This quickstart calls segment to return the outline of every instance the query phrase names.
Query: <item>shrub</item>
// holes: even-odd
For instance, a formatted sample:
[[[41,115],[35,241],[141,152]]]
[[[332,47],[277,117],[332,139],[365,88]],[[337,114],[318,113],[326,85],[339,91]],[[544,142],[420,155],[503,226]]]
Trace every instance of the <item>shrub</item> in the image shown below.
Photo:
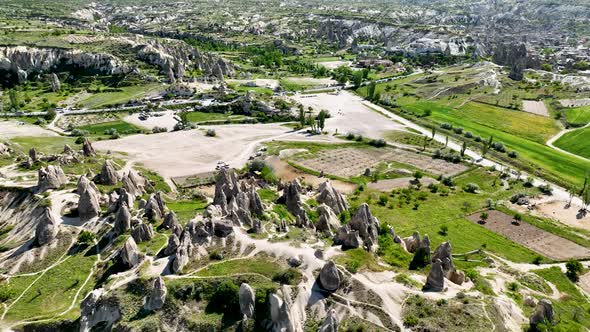
[[[473,138],[473,134],[471,132],[467,131],[465,134],[465,137],[468,138]]]
[[[457,134],[462,134],[463,130],[463,128],[459,127],[455,128],[452,130]]]
[[[36,125],[42,125],[46,124],[46,120],[42,118],[37,118],[34,123]]]
[[[512,158],[516,158],[518,157],[518,153],[515,151],[510,151],[508,154],[509,157]]]
[[[209,258],[212,260],[223,260],[223,255],[218,250],[214,250],[209,254]]]
[[[464,191],[470,193],[475,193],[480,189],[478,185],[474,183],[467,183],[463,188]]]
[[[442,180],[443,185],[450,187],[454,186],[454,182],[452,178],[453,177],[443,177]]]
[[[93,243],[96,238],[95,234],[89,231],[81,231],[78,236],[77,242],[83,244],[89,244]]]
[[[379,202],[378,204],[382,206],[385,206],[387,203],[389,199],[386,194],[381,194],[379,197]]]
[[[543,185],[539,185],[539,187],[538,187],[541,192],[546,195],[551,195],[553,190],[553,188],[548,184],[541,184]]]
[[[443,224],[442,226],[441,224],[439,231],[437,232],[441,235],[445,236],[449,233],[448,232],[449,229],[447,225]]]
[[[206,136],[210,137],[214,137],[216,136],[216,132],[215,129],[210,129],[212,128],[208,129],[207,130],[205,134]]]
[[[375,147],[382,147],[386,146],[386,141],[383,139],[371,139],[368,144]]]
[[[355,140],[359,142],[363,141],[363,136],[359,134],[359,135],[356,136]]]
[[[479,136],[477,136],[473,139],[477,142],[481,142],[482,140],[483,139]]]
[[[578,281],[579,275],[583,270],[583,266],[582,265],[579,261],[572,259],[570,259],[566,264],[566,276],[571,280],[575,282]]]
[[[406,315],[403,320],[404,326],[409,327],[413,327],[419,324],[419,319],[415,316],[411,314],[407,315]]]
[[[352,140],[356,137],[355,136],[354,134],[349,132],[349,133],[346,134],[346,139],[351,140]]]
[[[168,129],[164,127],[159,127],[157,126],[152,128],[152,133],[160,133],[167,132],[168,130]]]
[[[299,273],[297,269],[293,268],[288,268],[288,269],[278,272],[273,275],[272,280],[281,284],[294,284],[300,274]]]
[[[543,257],[539,255],[538,255],[533,259],[532,263],[536,265],[540,265],[542,263],[543,259]]]
[[[409,265],[409,269],[412,270],[416,270],[421,269],[427,266],[430,262],[430,254],[429,249],[425,248],[418,248],[415,253]]]
[[[492,148],[497,151],[502,153],[506,152],[506,148],[504,144],[500,142],[493,142],[492,144]]]
[[[86,136],[90,133],[88,131],[84,130],[77,129],[73,129],[71,132],[71,136],[75,136],[79,137]]]
[[[444,129],[451,130],[453,128],[452,124],[447,123],[443,123],[442,125],[441,123],[441,128]]]
[[[83,136],[80,136],[76,138],[75,143],[76,144],[83,144],[85,140]]]
[[[50,121],[54,120],[57,114],[55,110],[56,109],[51,108],[46,112],[45,117],[44,115],[45,120]]]
[[[206,309],[207,312],[214,312],[222,314],[227,314],[236,313],[236,315],[240,312],[239,299],[239,288],[232,280],[228,280],[221,283],[215,290],[212,294]]]

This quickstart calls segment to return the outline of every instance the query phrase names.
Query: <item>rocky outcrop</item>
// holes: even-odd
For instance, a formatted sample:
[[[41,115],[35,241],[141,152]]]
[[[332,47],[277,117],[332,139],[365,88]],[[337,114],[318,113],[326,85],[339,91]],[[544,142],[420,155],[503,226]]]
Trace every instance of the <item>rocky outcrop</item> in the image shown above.
[[[177,235],[173,233],[169,236],[166,248],[164,249],[163,254],[165,256],[169,256],[175,254],[180,244],[180,241]]]
[[[154,232],[151,224],[141,223],[131,230],[131,235],[137,244],[146,241],[148,241],[153,238],[154,234]]]
[[[379,228],[379,222],[377,218],[373,216],[370,212],[369,207],[366,203],[363,203],[352,217],[348,224],[352,230],[358,231],[360,237],[362,240],[365,247],[369,250],[374,250],[377,245],[377,239]]]
[[[41,246],[51,243],[56,237],[59,231],[57,222],[51,213],[50,208],[46,207],[40,217],[36,228],[35,237],[36,243]]]
[[[81,221],[84,222],[96,217],[100,214],[99,193],[96,186],[88,180],[85,176],[81,176],[78,182],[77,191],[79,195],[78,208],[78,213]]]
[[[0,143],[0,156],[10,155],[10,150],[8,146],[6,144],[2,143]]]
[[[147,181],[135,171],[132,169],[123,175],[122,179],[122,187],[131,195],[135,197],[141,196],[145,193],[145,189]]]
[[[421,238],[419,232],[415,231],[412,235],[412,236],[404,238],[402,240],[407,251],[411,253],[414,253],[420,246],[421,242]]]
[[[348,210],[348,204],[344,196],[334,189],[330,181],[329,180],[319,185],[319,194],[315,199],[320,203],[325,204],[331,208],[336,214],[339,214],[347,210]]]
[[[432,256],[432,261],[438,260],[441,262],[443,271],[445,277],[453,282],[453,283],[461,285],[465,281],[465,276],[463,272],[456,270],[454,266],[453,261],[451,250],[451,245],[448,241],[440,244],[435,250]]]
[[[510,67],[510,72],[509,77],[514,80],[521,81],[524,77],[524,70],[528,68],[538,68],[540,65],[539,59],[530,55],[525,44],[501,44],[496,46],[492,59],[494,63]]]
[[[338,332],[338,330],[339,322],[336,313],[337,312],[333,309],[328,312],[328,313],[321,326],[320,327],[319,332]]]
[[[114,185],[118,183],[119,181],[119,176],[111,160],[105,160],[105,161],[102,166],[101,172],[96,176],[96,180],[95,181],[101,184],[108,185]]]
[[[327,204],[322,204],[317,207],[317,212],[319,216],[315,226],[317,231],[322,233],[329,237],[332,237],[336,231],[340,228],[340,223],[333,210]]]
[[[176,225],[179,225],[179,223],[175,213],[172,211],[170,211],[164,218],[164,220],[162,224],[162,227],[165,229],[174,229]]]
[[[148,220],[153,221],[158,219],[162,219],[166,210],[164,201],[161,195],[161,192],[160,192],[150,195],[150,196],[144,208],[144,214]]]
[[[255,293],[251,286],[246,283],[241,283],[239,291],[239,303],[241,312],[245,318],[249,318],[253,317],[255,304]]]
[[[423,290],[426,291],[440,292],[444,290],[444,274],[441,261],[437,259],[436,261],[433,261],[431,269],[427,277],[426,283],[423,287]]]
[[[269,295],[270,311],[271,320],[272,324],[272,331],[277,331],[294,332],[294,328],[290,312],[290,305],[287,299],[283,300],[278,294],[274,293]]]
[[[279,202],[285,204],[288,211],[296,217],[298,226],[303,226],[301,227],[309,226],[310,223],[307,214],[305,210],[300,196],[302,189],[300,184],[297,179],[292,181],[286,184],[283,189],[283,195],[279,198]]]
[[[155,279],[152,290],[146,300],[144,305],[144,309],[148,311],[154,311],[158,310],[162,308],[164,304],[166,299],[167,291],[164,281],[160,275]]]
[[[42,167],[38,172],[38,184],[36,190],[38,193],[44,192],[50,189],[57,189],[66,184],[68,180],[66,176],[61,167],[57,166],[49,165],[46,167]]]
[[[138,265],[141,260],[141,253],[140,253],[136,243],[133,238],[134,237],[129,237],[121,250],[119,256],[122,264],[128,268],[132,268]]]
[[[328,291],[332,292],[336,291],[339,287],[341,281],[340,274],[334,262],[330,260],[323,266],[320,272],[319,278],[322,288]]]
[[[83,154],[85,157],[89,157],[97,155],[92,145],[91,141],[87,138],[85,138],[83,144]]]
[[[115,232],[118,234],[122,234],[130,230],[131,226],[131,215],[129,211],[129,209],[126,204],[122,204],[118,210],[115,216],[114,227]]]
[[[96,325],[101,324],[109,331],[112,325],[121,318],[121,313],[120,308],[116,299],[107,297],[104,289],[100,288],[92,291],[84,298],[80,305],[80,332],[90,332]]]
[[[344,225],[338,229],[338,232],[334,239],[334,243],[337,245],[341,245],[343,249],[348,249],[359,248],[362,244],[362,240],[359,235],[359,232],[351,229],[349,225]]]
[[[50,83],[52,92],[59,92],[61,88],[61,83],[58,77],[55,73],[51,73],[50,76]]]
[[[531,327],[535,328],[539,323],[545,323],[554,324],[554,312],[552,302],[546,299],[543,299],[538,302],[535,310],[531,316],[530,316],[529,320]]]
[[[3,73],[4,80],[21,83],[26,81],[31,74],[36,73],[47,73],[51,71],[84,70],[90,73],[100,73],[110,75],[130,72],[130,68],[124,64],[121,60],[114,56],[109,54],[84,52],[76,49],[54,48],[41,48],[22,46],[5,46],[0,48],[0,73]]]
[[[189,259],[188,250],[185,246],[181,245],[177,248],[175,255],[175,256],[170,267],[172,272],[176,273],[180,272],[185,265],[188,264]]]
[[[29,150],[28,155],[30,159],[33,163],[37,162],[39,160],[39,156],[37,150],[33,147]]]

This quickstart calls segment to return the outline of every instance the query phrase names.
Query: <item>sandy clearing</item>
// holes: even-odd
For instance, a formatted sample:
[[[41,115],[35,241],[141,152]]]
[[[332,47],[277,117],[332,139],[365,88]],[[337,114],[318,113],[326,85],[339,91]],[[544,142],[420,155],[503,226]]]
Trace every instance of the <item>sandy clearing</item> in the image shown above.
[[[320,86],[324,85],[325,86],[335,85],[338,82],[330,78],[324,78],[302,77],[286,77],[284,80],[288,82],[299,84],[303,84]]]
[[[523,111],[534,114],[547,117],[549,116],[549,113],[547,108],[543,101],[525,100],[522,101],[523,107]]]
[[[328,69],[335,69],[341,66],[351,67],[352,63],[351,61],[342,60],[338,60],[336,61],[331,61],[321,62],[317,62],[317,64],[325,67]]]
[[[292,98],[305,106],[305,108],[311,107],[318,112],[323,109],[328,110],[332,117],[326,120],[326,129],[330,132],[338,131],[343,134],[349,132],[371,137],[382,137],[387,132],[393,130],[402,130],[406,127],[393,121],[364,105],[362,98],[346,91],[341,91],[339,94],[321,93],[314,95],[296,95]]]
[[[278,87],[279,85],[279,81],[275,79],[253,79],[251,80],[235,79],[233,80],[226,80],[226,82],[231,84],[233,83],[241,85],[245,85],[253,83],[256,87],[261,87],[274,89]]]
[[[244,166],[250,156],[254,154],[256,147],[263,142],[274,140],[293,141],[324,142],[326,143],[340,141],[335,137],[328,135],[307,136],[303,134],[294,132],[287,128],[278,124],[238,124],[236,125],[212,126],[201,126],[196,130],[172,132],[148,135],[141,134],[129,136],[115,140],[98,141],[93,144],[97,150],[122,152],[128,155],[132,162],[139,163],[159,173],[166,178],[185,176],[213,171],[219,161],[224,161],[232,167],[240,168]],[[206,137],[204,131],[210,128],[215,129],[217,137]]]
[[[552,259],[562,261],[571,258],[586,258],[590,257],[590,249],[581,246],[569,240],[565,239],[543,230],[526,222],[520,222],[520,226],[512,223],[513,217],[496,210],[488,211],[489,219],[482,226],[499,234],[532,250]],[[479,214],[473,214],[467,218],[473,222],[478,222],[479,218]]]
[[[266,159],[266,160],[273,168],[277,177],[279,177],[284,182],[291,181],[298,179],[303,183],[311,185],[316,188],[327,180],[327,178],[320,178],[320,177],[305,173],[293,167],[276,156],[272,156]],[[345,194],[352,193],[357,186],[354,184],[336,180],[330,180],[335,189]]]
[[[7,139],[15,137],[25,136],[29,137],[36,136],[57,136],[57,134],[53,132],[38,126],[25,123],[21,123],[20,125],[18,121],[10,120],[0,120],[0,139]]]
[[[590,294],[590,272],[588,272],[579,277],[578,285],[583,289],[586,294]]]
[[[175,118],[176,111],[167,111],[163,112],[156,112],[162,114],[162,116],[154,116],[152,113],[151,116],[145,120],[139,120],[139,113],[134,113],[125,117],[124,120],[125,121],[143,128],[150,129],[150,130],[157,126],[167,128],[169,131],[173,129],[177,121]]]
[[[238,168],[243,166],[260,142],[287,133],[287,129],[277,124],[265,125],[233,125],[200,128],[214,128],[217,133],[217,137],[207,137],[202,130],[181,131],[148,135],[135,135],[116,140],[100,141],[94,143],[95,148],[99,150],[109,150],[127,153],[132,161],[141,163],[145,166],[156,171],[166,178],[202,173],[214,170],[218,161],[224,161],[232,167]]]
[[[536,204],[536,208],[531,211],[532,214],[541,217],[549,218],[557,220],[562,223],[575,228],[590,230],[590,215],[583,215],[579,213],[579,209],[573,206],[566,209],[567,202],[560,200],[550,200],[545,202],[537,200],[532,200],[531,203]]]

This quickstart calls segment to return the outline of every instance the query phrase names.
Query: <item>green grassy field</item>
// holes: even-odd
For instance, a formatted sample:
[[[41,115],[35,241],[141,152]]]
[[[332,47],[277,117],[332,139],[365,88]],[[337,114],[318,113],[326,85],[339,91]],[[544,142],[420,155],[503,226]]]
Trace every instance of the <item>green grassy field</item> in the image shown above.
[[[281,265],[273,261],[268,257],[256,257],[254,258],[249,258],[227,261],[223,261],[219,263],[210,265],[210,266],[196,273],[197,276],[225,276],[242,273],[254,273],[263,275],[270,278],[276,273],[281,270]]]
[[[22,151],[26,153],[30,148],[34,148],[43,153],[47,154],[51,154],[63,152],[64,145],[67,144],[73,148],[76,146],[75,142],[75,138],[72,137],[56,136],[54,137],[20,137],[12,138],[11,141],[17,144],[21,147]]]
[[[191,201],[187,200],[185,201],[172,201],[166,203],[169,209],[175,213],[180,223],[184,225],[189,221],[195,217],[198,212],[202,212],[207,207],[208,203],[205,201]]]
[[[567,133],[562,136],[554,142],[554,145],[564,150],[586,158],[590,158],[590,128],[582,128]]]
[[[131,134],[140,133],[142,129],[134,125],[127,122],[120,120],[112,121],[95,124],[81,126],[76,128],[81,130],[88,131],[90,135],[95,136],[101,136],[105,135],[105,131],[110,130],[116,130],[119,135],[127,135]]]
[[[126,103],[127,102],[134,99],[138,99],[149,93],[162,89],[162,85],[157,83],[153,83],[145,85],[121,87],[121,91],[100,93],[95,94],[86,99],[82,100],[80,103],[83,108],[98,108],[105,107],[109,105]]]
[[[573,284],[557,266],[549,269],[540,270],[534,272],[546,280],[554,284],[562,295],[558,301],[552,300],[557,323],[554,330],[557,331],[583,331],[586,327],[590,326],[590,303],[587,297],[583,295],[574,283]]]
[[[414,231],[418,231],[422,236],[428,234],[433,247],[447,240],[451,241],[454,253],[463,253],[480,248],[484,248],[499,255],[516,262],[531,262],[538,254],[487,229],[466,219],[467,216],[485,207],[487,198],[495,200],[506,199],[516,192],[537,192],[536,188],[524,188],[521,183],[515,184],[513,190],[507,191],[500,186],[499,181],[495,181],[497,175],[489,174],[483,169],[475,169],[455,178],[455,189],[450,191],[446,197],[441,185],[438,193],[432,193],[426,188],[421,189],[423,200],[417,198],[419,193],[414,190],[404,193],[398,190],[393,196],[385,194],[388,202],[381,204],[378,197],[383,194],[367,190],[363,191],[356,199],[351,198],[351,205],[356,206],[363,202],[368,202],[372,213],[383,223],[390,224],[401,237],[410,236]],[[474,194],[464,192],[461,188],[468,183],[476,183],[480,188],[480,193]],[[440,230],[443,225],[448,227],[446,234]],[[416,209],[415,203],[420,204]],[[465,263],[458,260],[458,264]],[[471,262],[463,264],[469,266]]]
[[[416,115],[422,115],[428,109],[432,115],[424,118],[437,124],[448,123],[456,127],[461,127],[465,132],[469,131],[475,136],[480,136],[485,140],[492,136],[496,142],[503,142],[507,147],[508,151],[513,150],[519,153],[519,158],[514,161],[524,162],[539,175],[547,174],[550,179],[561,182],[581,186],[583,181],[583,176],[590,167],[590,163],[557,151],[545,145],[545,140],[557,132],[558,128],[551,119],[516,111],[507,110],[482,104],[469,103],[460,109],[456,109],[432,102],[416,102],[402,106],[408,111]]]
[[[566,119],[569,124],[573,126],[582,126],[590,123],[590,106],[586,106],[584,107],[569,108],[565,111]]]

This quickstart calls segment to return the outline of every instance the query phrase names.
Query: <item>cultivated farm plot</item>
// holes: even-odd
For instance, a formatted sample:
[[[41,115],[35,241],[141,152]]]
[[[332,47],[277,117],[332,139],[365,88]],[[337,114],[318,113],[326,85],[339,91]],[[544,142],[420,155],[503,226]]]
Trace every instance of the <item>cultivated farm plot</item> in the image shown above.
[[[561,105],[564,107],[577,107],[590,106],[590,98],[586,98],[582,99],[566,99],[560,100]]]
[[[590,249],[577,244],[573,242],[543,230],[522,220],[518,226],[512,223],[513,217],[499,211],[488,211],[489,216],[487,221],[482,226],[545,256],[554,260],[563,261],[571,258],[580,259],[590,257]],[[467,218],[474,222],[478,222],[479,218],[479,214],[473,214]]]
[[[525,100],[522,101],[524,111],[529,113],[548,117],[549,113],[545,104],[543,101]]]
[[[400,149],[385,148],[381,149],[372,149],[344,148],[342,149],[330,149],[320,151],[311,157],[304,155],[294,161],[298,164],[306,168],[345,178],[357,176],[363,174],[366,168],[374,169],[380,162],[392,161],[410,165],[434,174],[442,174],[448,176],[457,174],[467,170],[466,166],[459,164],[455,164],[416,153]]]

